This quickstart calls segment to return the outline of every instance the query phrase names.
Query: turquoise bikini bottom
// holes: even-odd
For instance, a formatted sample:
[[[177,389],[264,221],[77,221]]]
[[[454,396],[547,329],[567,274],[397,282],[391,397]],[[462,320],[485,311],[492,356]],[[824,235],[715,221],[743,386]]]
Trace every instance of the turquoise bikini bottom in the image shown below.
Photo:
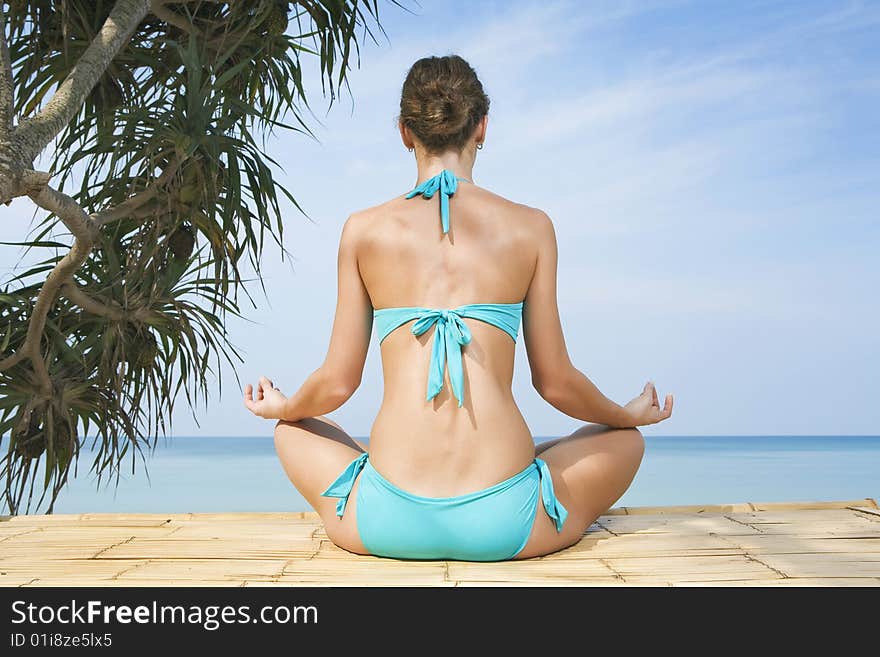
[[[363,546],[373,555],[406,559],[431,559],[477,561],[499,561],[513,558],[524,548],[530,536],[540,494],[545,511],[554,520],[557,532],[561,531],[568,513],[556,497],[549,469],[543,459],[537,458],[522,471],[505,480],[482,490],[458,496],[437,498],[418,496],[402,490],[383,477],[372,465],[366,452],[351,462],[335,481],[321,495],[338,499],[336,513],[341,518],[355,481],[362,471],[357,496],[357,527]]]

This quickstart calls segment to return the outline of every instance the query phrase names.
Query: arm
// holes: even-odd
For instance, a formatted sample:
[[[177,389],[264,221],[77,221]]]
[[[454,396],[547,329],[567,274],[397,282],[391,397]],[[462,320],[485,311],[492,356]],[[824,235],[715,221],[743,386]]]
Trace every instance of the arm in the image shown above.
[[[343,227],[338,253],[338,290],[336,310],[327,354],[321,366],[312,373],[295,393],[287,398],[265,377],[261,377],[254,400],[253,389],[249,383],[245,390],[245,405],[255,414],[268,419],[279,419],[294,421],[329,413],[335,410],[351,397],[359,385],[367,355],[372,327],[372,304],[359,273],[357,258],[357,227],[350,216]]]
[[[552,220],[541,211],[536,228],[537,252],[535,270],[523,307],[523,331],[534,387],[547,402],[565,414],[584,421],[600,423],[617,428],[630,427],[657,422],[671,415],[673,396],[667,395],[665,407],[660,410],[654,385],[650,381],[639,396],[623,407],[609,399],[581,372],[570,361],[560,321],[557,302],[557,242]]]

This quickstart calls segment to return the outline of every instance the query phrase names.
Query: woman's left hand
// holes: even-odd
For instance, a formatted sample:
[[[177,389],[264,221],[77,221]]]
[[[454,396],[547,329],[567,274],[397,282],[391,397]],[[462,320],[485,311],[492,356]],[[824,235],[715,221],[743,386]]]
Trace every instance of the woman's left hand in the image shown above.
[[[255,395],[251,384],[247,384],[244,391],[244,405],[256,416],[266,419],[283,419],[287,399],[279,389],[275,388],[272,382],[267,377],[260,377]]]

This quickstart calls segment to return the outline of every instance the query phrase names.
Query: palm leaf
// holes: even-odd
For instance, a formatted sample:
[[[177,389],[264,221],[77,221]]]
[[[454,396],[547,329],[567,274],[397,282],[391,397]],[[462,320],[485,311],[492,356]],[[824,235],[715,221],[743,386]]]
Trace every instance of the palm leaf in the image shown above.
[[[304,69],[317,59],[322,89],[332,106],[364,42],[378,25],[378,3],[360,0],[239,0],[235,2],[170,3],[165,7],[178,14],[186,30],[149,14],[107,68],[75,116],[57,138],[48,167],[55,173],[54,186],[66,189],[87,213],[101,213],[155,186],[156,194],[131,212],[103,226],[98,244],[71,280],[91,301],[80,307],[62,294],[51,306],[40,344],[54,389],[50,399],[41,398],[27,359],[0,372],[0,448],[6,442],[0,466],[5,506],[13,512],[48,503],[49,512],[90,436],[92,460],[89,469],[102,485],[117,485],[124,467],[137,468],[170,428],[172,411],[180,398],[194,411],[217,385],[223,366],[242,358],[226,332],[227,318],[242,316],[237,299],[254,283],[261,284],[261,258],[267,243],[283,246],[282,198],[307,215],[291,191],[277,182],[278,165],[267,153],[267,139],[274,129],[291,130],[313,140]],[[84,0],[10,0],[7,33],[14,78],[14,110],[19,121],[39,110],[74,66],[106,20],[113,2]],[[39,252],[38,262],[8,278],[0,295],[0,356],[16,353],[24,342],[35,299],[46,276],[70,247],[62,224],[51,214],[40,221],[30,239],[10,244]]]

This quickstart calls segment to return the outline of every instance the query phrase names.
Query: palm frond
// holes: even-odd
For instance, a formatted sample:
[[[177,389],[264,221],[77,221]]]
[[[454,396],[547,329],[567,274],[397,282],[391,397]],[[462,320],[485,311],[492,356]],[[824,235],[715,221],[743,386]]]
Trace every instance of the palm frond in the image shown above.
[[[40,344],[53,386],[50,400],[38,396],[38,383],[25,359],[0,373],[0,449],[6,447],[0,466],[5,506],[14,512],[47,502],[49,511],[76,466],[87,436],[92,437],[90,470],[102,483],[116,483],[127,462],[133,470],[169,429],[174,405],[182,399],[192,410],[212,391],[225,364],[241,360],[225,328],[229,317],[241,317],[239,294],[260,277],[262,253],[269,242],[285,251],[281,200],[287,199],[305,215],[293,192],[277,182],[278,164],[267,154],[266,139],[276,129],[290,130],[315,139],[304,71],[317,61],[324,95],[332,106],[353,65],[360,63],[360,43],[382,31],[376,0],[241,0],[233,2],[183,2],[166,4],[170,21],[149,14],[104,72],[76,115],[57,138],[50,164],[56,186],[65,189],[87,213],[100,214],[141,195],[146,199],[102,226],[98,243],[70,282],[80,301],[63,294],[51,305]],[[40,110],[100,30],[114,3],[106,0],[10,0],[7,32],[14,79],[14,110],[19,121]],[[33,304],[48,271],[57,264],[69,246],[58,218],[49,214],[22,246],[44,257],[7,281],[0,293],[0,359],[17,351],[25,340]]]

